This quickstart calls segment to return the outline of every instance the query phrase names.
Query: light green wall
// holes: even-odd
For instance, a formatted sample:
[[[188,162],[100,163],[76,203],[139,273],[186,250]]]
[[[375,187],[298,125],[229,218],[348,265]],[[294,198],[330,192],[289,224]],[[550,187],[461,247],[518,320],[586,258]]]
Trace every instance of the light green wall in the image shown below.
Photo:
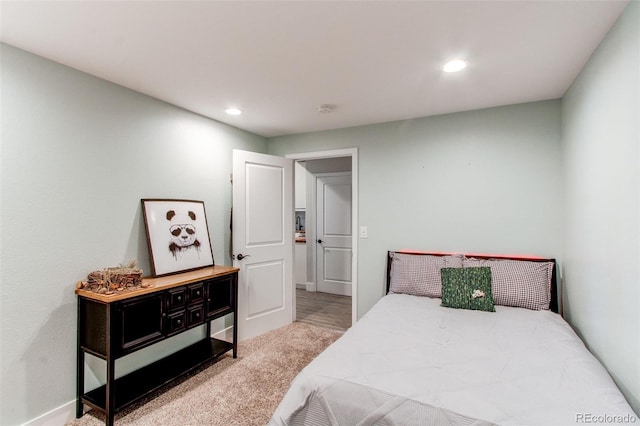
[[[266,139],[197,115],[3,44],[1,48],[2,81],[1,162],[1,205],[0,368],[2,402],[0,424],[11,425],[24,423],[75,398],[75,362],[76,318],[75,283],[91,271],[136,259],[145,272],[150,272],[140,199],[149,197],[204,200],[216,263],[228,263],[231,161],[233,148],[262,152],[266,151]]]
[[[565,296],[566,317],[585,341],[590,350],[604,363],[636,412],[640,413],[640,178],[639,170],[640,158],[640,2],[632,1],[572,85],[562,102],[563,162],[566,195],[564,256]]]
[[[216,263],[228,263],[231,151],[235,148],[280,155],[351,147],[359,147],[359,224],[369,227],[369,238],[359,240],[360,316],[383,295],[385,254],[388,249],[411,249],[535,254],[560,258],[565,278],[567,316],[594,353],[603,361],[638,412],[639,378],[639,273],[640,255],[638,149],[639,4],[633,1],[562,101],[548,101],[339,130],[265,139],[202,117],[2,44],[2,105],[0,149],[0,368],[1,388],[0,424],[20,424],[70,401],[75,397],[75,283],[90,271],[134,259],[148,272],[148,258],[139,201],[142,197],[173,197],[205,200]]]
[[[358,147],[359,165],[359,225],[368,227],[368,238],[358,240],[358,315],[362,317],[382,295],[384,290],[386,251],[400,249],[497,253],[518,253],[557,257],[561,254],[561,213],[562,209],[560,143],[560,101],[554,100],[353,128],[273,138],[268,141],[268,153],[278,155],[354,147]]]

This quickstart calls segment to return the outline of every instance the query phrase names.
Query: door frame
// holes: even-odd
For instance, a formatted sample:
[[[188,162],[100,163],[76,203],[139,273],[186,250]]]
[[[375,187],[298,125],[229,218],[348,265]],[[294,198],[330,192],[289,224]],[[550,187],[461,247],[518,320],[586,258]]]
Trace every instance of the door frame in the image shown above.
[[[351,163],[352,202],[352,216],[351,220],[352,226],[352,326],[358,319],[358,238],[359,233],[358,218],[358,148],[345,148],[332,150],[288,154],[284,157],[297,161],[303,161],[343,157],[351,157]],[[316,255],[315,243],[312,248],[314,259]],[[295,319],[296,304],[294,303],[293,310]],[[294,285],[294,297],[295,299],[295,282]]]

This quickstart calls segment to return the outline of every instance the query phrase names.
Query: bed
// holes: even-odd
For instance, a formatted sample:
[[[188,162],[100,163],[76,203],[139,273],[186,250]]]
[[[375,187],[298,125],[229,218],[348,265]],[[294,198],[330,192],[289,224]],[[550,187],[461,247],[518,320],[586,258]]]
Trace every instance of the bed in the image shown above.
[[[487,256],[434,253],[403,252],[388,252],[387,267],[387,294],[347,332],[299,373],[270,420],[270,425],[416,425],[439,424],[472,425],[559,425],[589,423],[637,423],[638,419],[606,371],[558,313],[556,262],[552,259],[509,256]]]

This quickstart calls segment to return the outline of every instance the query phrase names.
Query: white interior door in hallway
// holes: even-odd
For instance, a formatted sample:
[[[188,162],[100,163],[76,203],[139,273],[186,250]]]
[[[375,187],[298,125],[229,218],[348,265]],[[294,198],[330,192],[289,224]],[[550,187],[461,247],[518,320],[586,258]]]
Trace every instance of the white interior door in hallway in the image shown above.
[[[351,173],[334,173],[317,175],[316,184],[316,254],[317,291],[350,296],[352,295],[352,225],[351,221],[352,197],[352,186]]]
[[[238,332],[239,340],[247,339],[291,323],[294,315],[293,296],[293,161],[289,159],[246,151],[233,150],[233,228],[232,233],[234,266],[240,268],[238,288]]]

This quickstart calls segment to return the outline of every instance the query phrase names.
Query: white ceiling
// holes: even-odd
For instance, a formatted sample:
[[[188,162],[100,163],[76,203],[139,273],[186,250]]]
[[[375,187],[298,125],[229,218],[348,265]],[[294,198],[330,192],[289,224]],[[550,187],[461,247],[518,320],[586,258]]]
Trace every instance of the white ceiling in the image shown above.
[[[1,40],[6,43],[217,120],[266,137],[354,126],[561,97],[629,1],[586,1],[244,1],[21,1],[1,1]],[[445,74],[440,70],[445,60],[459,56],[469,60],[469,68],[457,74]],[[222,111],[231,105],[244,109],[244,114],[235,118]],[[328,103],[338,106],[332,113],[318,113],[318,105]]]

